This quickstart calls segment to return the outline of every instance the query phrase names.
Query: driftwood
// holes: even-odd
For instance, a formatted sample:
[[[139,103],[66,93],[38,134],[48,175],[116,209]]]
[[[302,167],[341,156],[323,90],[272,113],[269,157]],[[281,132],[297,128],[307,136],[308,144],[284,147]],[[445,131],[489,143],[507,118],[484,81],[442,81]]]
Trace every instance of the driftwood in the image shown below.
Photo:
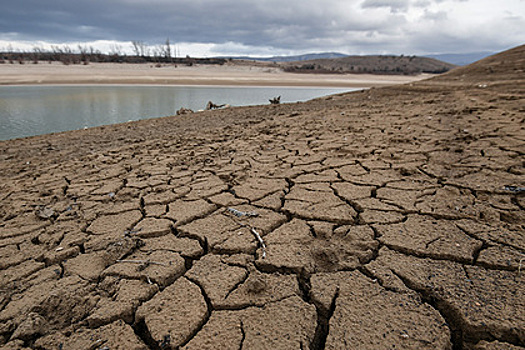
[[[182,107],[175,113],[178,115],[182,115],[191,114],[195,112],[193,110]]]
[[[270,103],[273,104],[280,104],[280,100],[281,96],[277,96],[279,97],[275,97],[269,100]]]
[[[228,105],[225,104],[219,105],[214,104],[212,101],[208,101],[208,102],[206,106],[206,110],[219,109],[224,107]]]

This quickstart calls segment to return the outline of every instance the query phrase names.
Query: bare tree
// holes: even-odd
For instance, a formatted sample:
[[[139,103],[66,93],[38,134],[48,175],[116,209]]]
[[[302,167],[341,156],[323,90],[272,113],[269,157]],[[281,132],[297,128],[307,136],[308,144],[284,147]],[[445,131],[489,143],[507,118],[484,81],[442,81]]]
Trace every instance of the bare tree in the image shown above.
[[[66,45],[62,46],[64,47],[55,46],[51,46],[52,51],[54,60],[62,62],[64,65],[68,65],[72,63],[74,63],[73,60],[73,53],[71,49]]]
[[[155,67],[160,67],[161,65],[161,61],[163,46],[159,45],[155,45],[157,46],[150,47],[151,52],[150,50],[148,53],[150,52],[152,53],[147,55],[149,56],[152,61],[152,62],[156,63]]]
[[[18,63],[22,65],[25,64],[25,51],[20,53],[19,52],[17,59]]]
[[[91,62],[102,62],[103,60],[102,56],[103,56],[102,52],[100,50],[96,49],[92,46],[90,46],[89,49],[89,58]]]
[[[170,42],[168,37],[165,43],[165,47],[164,54],[165,58],[170,60],[171,62],[171,47]]]
[[[136,56],[144,56],[144,43],[141,41],[131,41],[133,48],[133,50]]]
[[[121,45],[117,44],[112,44],[110,47],[109,53],[110,55],[120,57],[122,54],[122,49]]]
[[[38,64],[39,61],[42,53],[43,51],[43,49],[39,47],[35,46],[34,48],[33,46],[33,62],[34,64]]]
[[[8,56],[10,65],[14,63],[13,58],[13,48],[11,44],[9,44],[7,48]]]
[[[84,63],[82,64],[87,65],[89,64],[89,60],[88,51],[89,50],[87,46],[78,45],[78,47],[80,55],[80,60]]]
[[[134,52],[136,56],[140,56],[140,53],[138,41],[131,41],[132,47]]]
[[[148,47],[143,41],[137,41],[131,41],[133,50],[136,56],[139,57],[139,56],[144,58],[150,56],[150,51]]]

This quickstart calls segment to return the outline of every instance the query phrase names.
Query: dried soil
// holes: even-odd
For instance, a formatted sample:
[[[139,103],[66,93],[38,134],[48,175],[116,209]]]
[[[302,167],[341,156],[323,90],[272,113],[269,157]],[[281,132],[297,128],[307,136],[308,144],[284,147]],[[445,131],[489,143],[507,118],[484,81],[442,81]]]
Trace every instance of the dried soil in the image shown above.
[[[525,176],[525,47],[523,46],[427,81],[333,96],[303,103],[226,109],[0,142],[0,165],[0,349],[369,349],[525,349]]]

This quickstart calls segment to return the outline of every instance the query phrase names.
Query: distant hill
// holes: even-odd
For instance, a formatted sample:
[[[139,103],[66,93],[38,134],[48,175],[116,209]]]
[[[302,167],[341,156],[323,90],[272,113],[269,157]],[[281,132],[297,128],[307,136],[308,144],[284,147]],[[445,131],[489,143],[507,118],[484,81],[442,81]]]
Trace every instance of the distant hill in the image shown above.
[[[494,54],[495,52],[484,51],[486,52],[478,52],[459,54],[445,54],[425,55],[424,57],[432,58],[456,65],[461,66],[467,65],[477,61]]]
[[[330,59],[346,57],[347,55],[339,53],[331,52],[326,53],[316,53],[308,54],[293,56],[276,56],[268,59],[265,61],[280,62],[284,62],[305,61],[319,59]]]
[[[216,57],[219,58],[230,58],[240,60],[246,60],[268,62],[286,62],[305,61],[319,59],[328,59],[348,57],[353,57],[345,54],[334,52],[326,52],[324,53],[314,53],[301,55],[287,56],[259,57],[246,56],[228,57]],[[481,52],[477,52],[454,54],[447,53],[441,54],[425,55],[421,57],[431,58],[454,65],[461,66],[467,65],[494,54],[494,52],[486,51]]]
[[[370,56],[347,56],[339,58],[325,59],[317,59],[305,61],[284,62],[279,65],[287,72],[304,73],[321,73],[342,74],[353,73],[404,75],[414,75],[424,73],[440,74],[448,71],[456,66],[452,64],[426,57],[410,56],[383,56],[374,55]]]
[[[512,49],[487,57],[467,66],[458,67],[445,74],[433,78],[434,81],[452,81],[456,80],[463,81],[471,81],[482,86],[492,81],[509,80],[523,81],[525,74],[525,44]]]
[[[333,52],[326,52],[324,53],[314,53],[301,55],[287,56],[260,57],[245,56],[227,57],[217,57],[220,58],[229,58],[239,60],[247,60],[269,62],[281,62],[302,61],[316,59],[326,59],[346,57],[347,55],[339,53]]]

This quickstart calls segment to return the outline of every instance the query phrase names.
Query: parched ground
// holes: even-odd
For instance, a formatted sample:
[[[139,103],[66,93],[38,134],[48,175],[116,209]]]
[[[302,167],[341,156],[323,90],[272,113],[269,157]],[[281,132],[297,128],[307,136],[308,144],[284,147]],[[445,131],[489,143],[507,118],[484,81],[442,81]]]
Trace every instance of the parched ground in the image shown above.
[[[525,102],[525,47],[521,47],[430,81],[334,96],[305,103],[238,108],[117,125],[0,143],[0,269],[0,349],[111,349],[474,349],[478,350],[525,349]]]

